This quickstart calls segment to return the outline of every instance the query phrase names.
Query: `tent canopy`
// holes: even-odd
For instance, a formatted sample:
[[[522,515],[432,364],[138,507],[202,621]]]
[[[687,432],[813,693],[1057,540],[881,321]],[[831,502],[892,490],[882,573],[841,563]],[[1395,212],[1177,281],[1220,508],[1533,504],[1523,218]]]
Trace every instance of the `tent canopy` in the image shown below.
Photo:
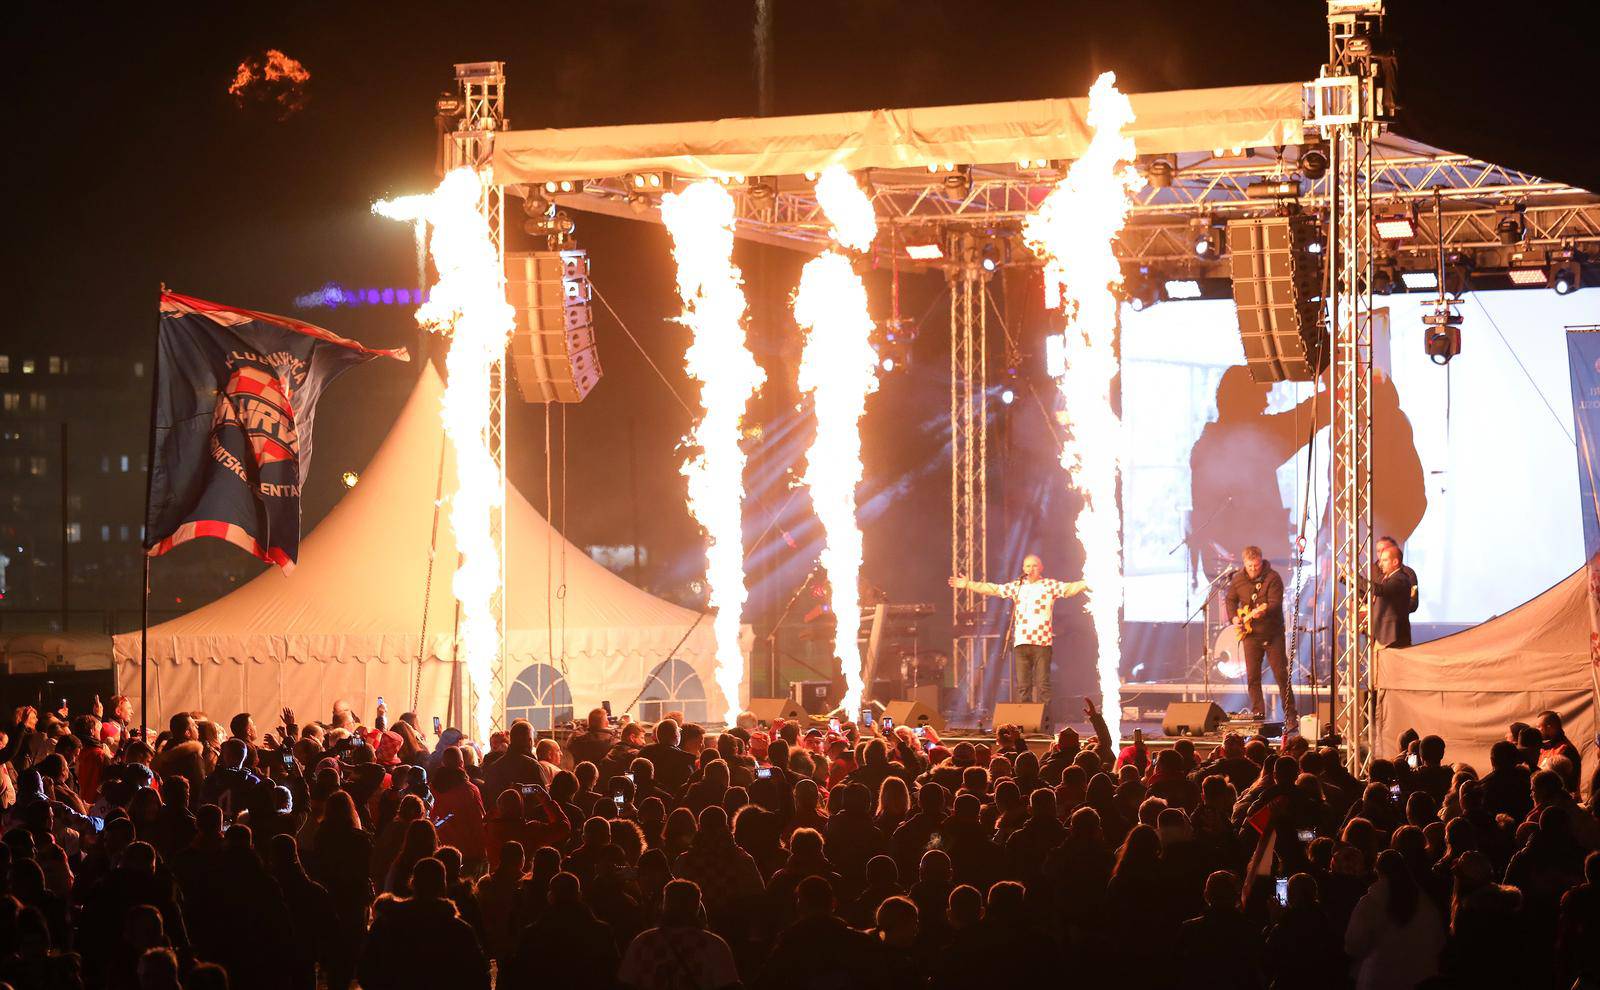
[[[1595,672],[1589,656],[1590,621],[1587,608],[1587,571],[1582,568],[1555,586],[1513,610],[1456,634],[1406,649],[1380,651],[1373,678],[1377,691],[1378,755],[1391,755],[1398,735],[1407,728],[1442,736],[1448,743],[1447,762],[1465,761],[1486,774],[1490,746],[1506,737],[1507,727],[1514,721],[1533,722],[1540,711],[1551,709],[1562,715],[1567,733],[1591,768],[1600,712],[1597,708]]]
[[[799,175],[837,164],[851,170],[925,168],[930,164],[1015,162],[1020,159],[1077,159],[1083,155],[1093,134],[1088,124],[1088,97],[677,123],[509,131],[495,136],[494,177],[499,185],[620,175],[627,172],[665,170],[686,178]],[[1303,141],[1303,84],[1293,82],[1130,95],[1136,120],[1126,130],[1141,155],[1227,148],[1297,144]]]
[[[381,694],[393,713],[411,708],[414,679],[420,680],[416,709],[423,717],[446,714],[454,649],[455,604],[450,587],[457,554],[447,510],[455,466],[440,418],[441,379],[430,364],[426,366],[390,433],[355,486],[307,538],[292,576],[271,568],[239,589],[202,609],[150,629],[151,713],[156,725],[177,711],[200,709],[224,718],[238,711],[274,712],[286,705],[321,718],[340,697],[368,713]],[[714,646],[711,625],[694,612],[650,595],[607,570],[559,535],[513,487],[507,491],[508,683],[521,677],[506,702],[515,718],[524,708],[572,705],[581,713],[609,699],[619,712],[642,688],[718,717],[727,707],[712,675]],[[137,630],[114,638],[120,686],[138,693],[140,638]],[[442,457],[445,503],[434,511]],[[437,550],[429,584],[430,535],[437,531]]]

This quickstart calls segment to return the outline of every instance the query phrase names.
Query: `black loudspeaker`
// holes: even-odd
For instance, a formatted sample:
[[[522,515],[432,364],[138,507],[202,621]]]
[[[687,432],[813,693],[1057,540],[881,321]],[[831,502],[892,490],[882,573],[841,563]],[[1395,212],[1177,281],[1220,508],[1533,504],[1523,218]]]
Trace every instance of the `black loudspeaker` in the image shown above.
[[[507,300],[515,309],[515,329],[509,345],[510,362],[523,400],[532,403],[580,403],[602,376],[593,333],[587,256],[582,250],[506,253]]]
[[[831,685],[830,681],[796,681],[791,684],[791,697],[804,711],[810,714],[823,715],[830,711],[829,696]]]
[[[930,725],[938,733],[943,733],[946,724],[937,709],[929,706],[920,701],[902,699],[889,701],[883,708],[879,719],[887,718],[892,719],[895,725],[905,725],[913,727],[920,724]]]
[[[803,708],[791,698],[751,698],[747,710],[752,713],[763,727],[769,727],[778,720],[797,721],[805,718],[807,714]]]
[[[996,703],[993,715],[993,724],[997,727],[1004,725],[1018,725],[1026,732],[1039,732],[1042,726],[1045,706],[1041,703]]]
[[[1222,708],[1210,701],[1198,702],[1175,701],[1169,704],[1164,715],[1162,728],[1166,736],[1194,736],[1214,733],[1227,716]]]
[[[1227,237],[1232,263],[1232,284],[1244,353],[1253,380],[1259,383],[1283,381],[1312,381],[1328,366],[1330,337],[1322,318],[1322,255],[1309,250],[1318,237],[1314,219],[1307,214],[1229,220]]]

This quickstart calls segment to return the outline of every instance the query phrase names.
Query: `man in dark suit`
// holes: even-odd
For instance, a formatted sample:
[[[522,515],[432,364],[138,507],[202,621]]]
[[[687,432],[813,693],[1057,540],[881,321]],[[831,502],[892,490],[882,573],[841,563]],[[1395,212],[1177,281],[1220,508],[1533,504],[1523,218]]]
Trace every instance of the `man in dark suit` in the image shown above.
[[[1403,565],[1401,552],[1398,546],[1390,542],[1380,544],[1378,555],[1378,576],[1372,585],[1373,607],[1372,636],[1375,642],[1387,647],[1404,648],[1412,645],[1410,615],[1416,606],[1416,588],[1414,580],[1408,576],[1409,569]]]
[[[1248,546],[1241,552],[1245,568],[1235,572],[1228,586],[1227,607],[1238,629],[1247,669],[1249,697],[1252,713],[1259,717],[1266,710],[1262,691],[1261,668],[1263,657],[1268,660],[1279,688],[1286,725],[1293,725],[1299,720],[1287,663],[1286,633],[1283,609],[1284,587],[1282,578],[1264,558],[1260,547]]]

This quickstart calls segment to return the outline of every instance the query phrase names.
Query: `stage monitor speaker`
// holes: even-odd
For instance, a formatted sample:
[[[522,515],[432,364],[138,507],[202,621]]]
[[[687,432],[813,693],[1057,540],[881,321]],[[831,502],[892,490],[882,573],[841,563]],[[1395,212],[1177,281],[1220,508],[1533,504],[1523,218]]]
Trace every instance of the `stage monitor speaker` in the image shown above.
[[[769,727],[779,720],[798,721],[807,718],[807,712],[791,698],[751,698],[747,708],[764,727]]]
[[[832,707],[829,702],[829,694],[832,682],[823,680],[816,681],[797,681],[791,683],[791,697],[807,713],[818,715],[826,714]]]
[[[1226,714],[1220,706],[1210,701],[1196,702],[1176,701],[1168,705],[1161,725],[1166,736],[1195,736],[1213,733],[1226,718]]]
[[[993,721],[994,726],[1011,725],[1019,725],[1024,732],[1039,732],[1042,727],[1044,715],[1044,705],[1040,703],[997,703],[994,708]]]
[[[943,733],[945,726],[944,720],[937,709],[917,700],[899,699],[887,703],[880,714],[880,725],[882,717],[892,719],[895,725],[915,726],[921,724],[929,725],[938,733]]]
[[[515,311],[515,328],[509,346],[509,359],[523,400],[532,403],[578,403],[591,391],[601,376],[592,323],[587,256],[582,250],[506,253],[507,299]]]
[[[1253,380],[1259,383],[1283,381],[1312,381],[1327,367],[1329,356],[1328,330],[1322,319],[1322,256],[1309,250],[1318,237],[1315,220],[1307,213],[1231,220],[1226,227],[1232,266],[1232,285],[1244,354]]]

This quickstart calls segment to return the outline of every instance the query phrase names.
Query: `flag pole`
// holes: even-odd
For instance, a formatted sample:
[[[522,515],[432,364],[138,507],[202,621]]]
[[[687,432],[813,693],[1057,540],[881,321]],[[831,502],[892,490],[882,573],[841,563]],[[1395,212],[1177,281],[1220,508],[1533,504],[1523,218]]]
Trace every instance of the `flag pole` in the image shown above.
[[[165,283],[160,283],[156,321],[155,352],[150,371],[151,387],[149,422],[149,434],[145,467],[146,479],[145,505],[140,544],[142,559],[140,665],[140,738],[148,743],[148,641],[151,562],[148,543],[156,443],[155,437],[159,384],[161,297],[166,291]]]

